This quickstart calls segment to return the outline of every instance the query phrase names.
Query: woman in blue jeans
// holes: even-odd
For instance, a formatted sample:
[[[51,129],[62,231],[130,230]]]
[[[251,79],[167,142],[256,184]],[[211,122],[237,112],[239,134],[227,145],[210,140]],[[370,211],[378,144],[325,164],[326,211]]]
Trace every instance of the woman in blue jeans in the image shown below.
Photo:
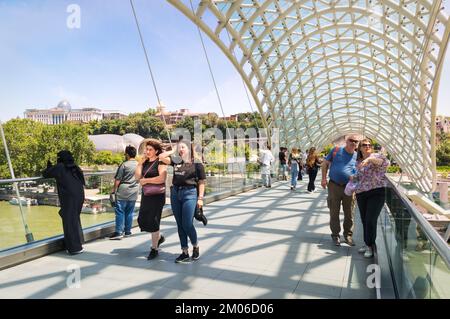
[[[202,207],[206,176],[204,168],[200,160],[194,160],[194,156],[190,143],[182,141],[178,143],[176,151],[164,153],[160,155],[160,161],[174,167],[173,179],[171,189],[171,205],[174,216],[176,220],[182,253],[174,262],[178,263],[190,262],[188,239],[189,238],[193,247],[192,257],[193,261],[199,259],[199,249],[196,229],[193,223],[196,206]],[[178,152],[177,156],[169,156],[172,154]],[[198,194],[197,191],[197,183],[198,185]]]
[[[301,167],[301,163],[302,157],[301,159],[301,154],[297,148],[293,148],[290,155],[289,156],[288,164],[290,168],[291,174],[291,190],[295,190],[297,185],[297,183],[298,175],[302,173],[300,171]]]

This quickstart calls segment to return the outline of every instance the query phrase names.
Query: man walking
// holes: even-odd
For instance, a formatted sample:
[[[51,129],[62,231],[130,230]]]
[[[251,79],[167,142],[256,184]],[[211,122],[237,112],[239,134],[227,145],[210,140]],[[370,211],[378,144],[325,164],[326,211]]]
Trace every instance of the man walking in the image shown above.
[[[359,143],[357,135],[348,135],[345,147],[337,147],[333,148],[323,162],[322,167],[322,179],[321,184],[323,188],[328,188],[328,196],[327,200],[330,211],[330,222],[331,236],[335,245],[340,247],[340,233],[341,229],[339,216],[341,203],[343,207],[344,213],[343,233],[345,242],[350,246],[354,246],[352,237],[354,224],[354,214],[353,210],[355,203],[354,196],[347,196],[344,192],[346,185],[349,181],[349,177],[356,173],[356,160],[357,154],[355,151]],[[330,169],[329,176],[329,181],[327,184],[327,176],[328,168]]]
[[[263,182],[264,186],[267,188],[271,188],[271,165],[273,161],[274,163],[274,157],[271,151],[271,146],[267,144],[267,149],[261,149],[260,152],[260,156],[259,160],[258,160],[261,165],[261,175]]]
[[[287,148],[283,147],[280,147],[279,157],[280,167],[282,179],[284,181],[288,180],[287,179]]]

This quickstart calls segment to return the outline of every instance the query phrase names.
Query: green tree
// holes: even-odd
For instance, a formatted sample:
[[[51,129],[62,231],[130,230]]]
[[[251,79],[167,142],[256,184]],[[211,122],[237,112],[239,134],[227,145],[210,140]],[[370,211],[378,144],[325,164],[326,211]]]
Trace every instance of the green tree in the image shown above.
[[[183,128],[187,129],[190,133],[192,139],[194,136],[194,122],[193,118],[189,117],[185,117],[185,118],[177,122],[174,126],[174,128]]]
[[[449,166],[450,164],[450,134],[447,134],[443,133],[445,134],[440,134],[439,139],[439,143],[437,147],[436,154],[436,165],[439,166]]]
[[[84,126],[77,124],[65,123],[59,125],[45,126],[43,130],[39,141],[40,169],[44,168],[48,160],[55,162],[57,153],[62,150],[67,150],[71,151],[76,162],[80,165],[91,164],[95,148],[93,144],[88,137],[88,129]]]
[[[40,163],[39,151],[41,134],[45,126],[43,124],[27,119],[14,119],[5,123],[4,126],[5,137],[8,147],[15,175],[18,178],[34,176],[40,167]],[[8,166],[5,151],[2,144],[0,155],[0,178],[12,178]]]
[[[24,177],[39,176],[47,164],[47,160],[56,161],[56,154],[61,150],[66,149],[72,152],[77,163],[80,164],[90,164],[94,150],[94,146],[88,138],[88,129],[86,126],[68,123],[51,126],[25,119],[13,119],[4,124],[5,135],[10,153],[12,163],[16,177]],[[11,178],[4,152],[0,152],[0,173],[1,178]]]
[[[115,154],[110,151],[101,151],[95,153],[92,160],[92,163],[96,165],[119,165],[123,162],[124,158],[123,154]]]

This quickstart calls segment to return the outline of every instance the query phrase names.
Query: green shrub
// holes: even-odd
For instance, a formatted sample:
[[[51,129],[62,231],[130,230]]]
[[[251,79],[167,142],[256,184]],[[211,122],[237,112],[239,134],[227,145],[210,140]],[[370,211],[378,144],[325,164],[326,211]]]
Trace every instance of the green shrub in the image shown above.
[[[387,169],[387,173],[401,173],[401,168],[399,166],[393,165],[391,167],[390,165]]]

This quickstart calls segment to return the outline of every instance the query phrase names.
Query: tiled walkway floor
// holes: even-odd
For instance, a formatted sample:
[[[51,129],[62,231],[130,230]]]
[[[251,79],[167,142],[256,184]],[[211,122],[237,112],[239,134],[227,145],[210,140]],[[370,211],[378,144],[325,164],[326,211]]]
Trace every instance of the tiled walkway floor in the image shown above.
[[[367,267],[371,262],[356,252],[362,242],[359,217],[356,213],[355,247],[333,245],[329,233],[329,217],[326,205],[326,191],[321,189],[311,194],[305,191],[305,182],[294,192],[290,191],[287,182],[276,183],[271,189],[258,189],[210,204],[204,209],[210,221],[207,227],[196,221],[200,245],[201,259],[190,264],[175,264],[174,260],[180,252],[179,242],[174,217],[168,217],[162,221],[161,228],[167,241],[162,245],[159,258],[153,261],[146,260],[150,244],[150,235],[133,228],[134,235],[121,241],[99,240],[85,245],[85,253],[77,256],[69,256],[62,252],[41,258],[0,272],[0,298],[250,298],[375,298],[375,291],[366,287]],[[70,267],[81,267],[81,288],[67,288],[67,281],[71,279]]]

